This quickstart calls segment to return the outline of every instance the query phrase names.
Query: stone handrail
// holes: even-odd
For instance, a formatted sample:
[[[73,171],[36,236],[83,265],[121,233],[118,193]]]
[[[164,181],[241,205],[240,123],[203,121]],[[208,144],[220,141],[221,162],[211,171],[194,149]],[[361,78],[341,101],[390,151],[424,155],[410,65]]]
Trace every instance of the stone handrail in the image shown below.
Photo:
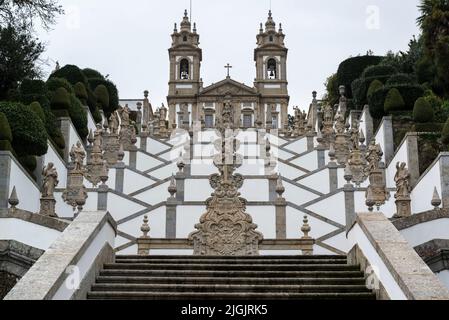
[[[107,211],[82,212],[64,231],[61,235],[39,259],[11,291],[4,300],[58,300],[81,299],[85,298],[88,291],[103,264],[114,260],[114,242],[116,235],[116,223]]]
[[[348,256],[350,264],[359,265],[366,272],[371,284],[379,284],[373,286],[380,299],[403,300],[449,300],[449,292],[389,220],[381,213],[360,213],[348,234],[348,240],[353,247]]]

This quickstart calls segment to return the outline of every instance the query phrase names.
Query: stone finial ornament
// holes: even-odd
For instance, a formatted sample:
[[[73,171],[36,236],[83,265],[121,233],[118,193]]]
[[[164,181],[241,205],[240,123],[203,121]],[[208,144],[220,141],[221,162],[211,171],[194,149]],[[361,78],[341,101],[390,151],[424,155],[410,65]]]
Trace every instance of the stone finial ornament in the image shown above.
[[[431,203],[435,210],[438,210],[442,202],[441,198],[436,187],[435,186],[432,199]]]
[[[170,182],[170,184],[168,188],[168,192],[170,193],[172,199],[173,198],[174,198],[175,193],[176,195],[177,190],[176,181],[174,175],[172,175]]]
[[[276,192],[278,195],[278,199],[282,199],[283,197],[284,191],[285,193],[285,188],[282,182],[282,178],[281,175],[278,175],[277,183],[276,188]]]
[[[304,216],[303,220],[303,224],[301,228],[301,233],[302,231],[303,235],[302,239],[311,239],[311,237],[309,235],[311,228],[309,224],[308,217],[309,216]]]
[[[149,220],[147,215],[145,215],[143,221],[143,223],[140,229],[142,232],[143,233],[142,238],[149,238],[149,236],[148,235],[151,230],[150,226],[149,225]]]
[[[11,193],[10,198],[9,196],[8,202],[11,207],[10,209],[13,210],[15,210],[17,206],[18,204],[19,206],[19,200],[17,194],[16,187],[14,186]]]

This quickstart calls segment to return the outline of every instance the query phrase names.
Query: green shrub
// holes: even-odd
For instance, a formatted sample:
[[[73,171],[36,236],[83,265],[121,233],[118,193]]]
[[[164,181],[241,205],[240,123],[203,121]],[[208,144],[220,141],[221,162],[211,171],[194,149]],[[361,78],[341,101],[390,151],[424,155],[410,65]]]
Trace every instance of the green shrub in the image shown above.
[[[17,159],[21,165],[25,168],[30,175],[34,178],[34,171],[36,170],[37,164],[36,156],[32,155],[25,155],[27,156],[22,156]]]
[[[427,123],[415,123],[413,127],[413,131],[416,132],[440,133],[442,130],[444,126],[444,123],[438,123],[431,122]]]
[[[342,62],[339,66],[337,74],[338,84],[346,87],[346,94],[349,99],[353,97],[351,85],[354,80],[358,79],[366,68],[373,65],[378,65],[382,61],[383,57],[379,56],[374,56],[367,55],[363,56],[353,57]]]
[[[86,138],[88,134],[88,129],[87,125],[88,125],[87,115],[86,111],[77,97],[73,94],[70,97],[70,105],[69,114],[74,126],[78,133],[81,138],[82,139]]]
[[[13,139],[12,140],[12,146],[18,156],[34,155],[39,156],[44,155],[47,151],[47,134],[42,120],[27,106],[20,103],[6,102],[0,102],[0,112],[3,112],[8,120],[11,130]]]
[[[10,126],[7,118],[6,117],[4,113],[0,112],[0,140],[5,140],[11,142],[13,138]]]
[[[109,108],[109,93],[105,85],[98,85],[95,89],[94,93],[97,98],[97,102],[101,109],[106,110]]]
[[[47,81],[47,85],[48,91],[53,92],[57,91],[58,89],[62,87],[63,88],[70,94],[74,92],[73,86],[65,79],[61,78],[53,78],[55,77],[51,78]]]
[[[394,88],[392,88],[388,93],[385,100],[384,105],[384,110],[387,114],[388,113],[392,111],[399,111],[404,110],[405,107],[405,103],[398,89]]]
[[[367,96],[367,92],[371,83],[375,80],[377,80],[381,82],[381,83],[385,83],[389,78],[389,76],[380,76],[376,77],[371,77],[365,78],[361,77],[361,78],[355,80],[352,84],[352,88],[354,103],[360,108],[367,104],[368,102]]]
[[[432,107],[425,98],[421,97],[422,98],[417,99],[414,106],[413,115],[414,121],[418,123],[428,123],[433,121],[434,119],[434,111]]]
[[[59,87],[54,93],[52,97],[51,104],[51,108],[54,110],[69,110],[71,102],[70,101],[70,96],[66,89],[62,87]]]
[[[89,79],[93,79],[97,78],[105,80],[104,76],[99,72],[96,70],[90,68],[86,68],[82,70],[85,76]]]
[[[63,150],[65,147],[65,140],[60,129],[57,125],[57,119],[53,112],[51,110],[49,106],[42,106],[42,109],[45,115],[46,119],[45,125],[48,135],[50,139],[55,145],[58,149]]]
[[[383,84],[379,80],[375,79],[377,80],[372,81],[368,89],[367,93],[367,97],[369,97],[375,92],[383,88]]]
[[[392,85],[390,86],[397,85],[410,85],[417,84],[417,81],[415,76],[410,74],[398,73],[399,74],[392,75],[388,81],[387,80],[386,85]]]
[[[29,106],[32,111],[41,119],[44,124],[46,120],[46,118],[44,112],[39,102],[36,101],[32,103],[31,102],[30,106]]]
[[[67,80],[70,84],[74,85],[79,82],[83,83],[86,87],[87,83],[87,79],[82,70],[76,66],[74,65],[66,65],[53,73],[50,77],[51,78],[63,78]]]
[[[87,106],[87,102],[88,96],[86,88],[83,83],[79,82],[74,86],[74,90],[75,94],[80,101],[85,105]]]
[[[23,80],[20,86],[20,93],[23,95],[45,95],[47,92],[47,87],[45,82],[41,80],[32,80],[26,79],[24,80]]]
[[[443,143],[445,144],[449,144],[449,118],[448,118],[443,128],[442,133],[442,138],[441,138]]]
[[[394,67],[386,65],[372,65],[374,66],[370,66],[365,69],[362,75],[363,78],[368,78],[372,77],[374,78],[382,76],[391,76],[396,73],[397,73],[397,71]]]

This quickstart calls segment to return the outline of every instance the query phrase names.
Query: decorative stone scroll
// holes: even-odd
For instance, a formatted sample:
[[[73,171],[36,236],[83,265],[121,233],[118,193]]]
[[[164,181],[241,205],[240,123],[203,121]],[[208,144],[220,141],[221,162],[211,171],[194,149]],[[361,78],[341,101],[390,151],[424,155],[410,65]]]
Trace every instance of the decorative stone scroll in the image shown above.
[[[40,209],[39,214],[46,216],[53,217],[57,217],[55,210],[56,201],[54,197],[54,193],[55,189],[59,182],[58,179],[58,174],[54,164],[50,162],[47,166],[43,168],[42,175],[43,179],[40,202]]]
[[[230,108],[224,106],[218,129],[222,138],[215,145],[219,152],[214,159],[214,164],[219,170],[220,174],[214,174],[210,176],[209,180],[214,192],[206,202],[207,211],[200,219],[200,223],[194,227],[198,230],[190,234],[189,239],[194,243],[194,255],[231,256],[253,256],[259,254],[259,243],[263,240],[263,235],[256,231],[257,225],[253,223],[251,216],[246,211],[246,200],[240,197],[238,190],[242,187],[244,179],[240,174],[233,174],[241,162],[241,156],[236,154],[238,147],[234,134],[225,129],[233,127],[232,117],[229,113]]]
[[[396,200],[395,202],[397,208],[397,212],[394,218],[402,218],[411,216],[411,200],[410,195],[411,191],[410,180],[410,173],[406,167],[406,163],[400,163],[398,162],[396,166],[397,171],[394,179],[396,184],[396,192],[394,196]]]
[[[70,153],[71,161],[69,165],[67,182],[67,186],[63,193],[62,198],[67,204],[71,205],[74,211],[88,198],[86,186],[85,188],[84,183],[84,177],[87,171],[81,159],[85,159],[85,154],[84,150],[78,150],[80,143],[75,146],[77,147],[73,146]],[[100,138],[96,137],[97,144]]]

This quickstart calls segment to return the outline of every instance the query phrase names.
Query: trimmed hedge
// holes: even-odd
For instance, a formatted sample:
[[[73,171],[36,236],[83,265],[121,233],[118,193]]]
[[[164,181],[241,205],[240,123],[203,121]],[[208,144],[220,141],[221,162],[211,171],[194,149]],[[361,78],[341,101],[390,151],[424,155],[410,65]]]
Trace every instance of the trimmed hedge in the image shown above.
[[[399,74],[392,75],[388,81],[387,80],[386,85],[410,85],[417,84],[417,82],[416,77],[410,74],[398,73]]]
[[[63,87],[60,87],[52,94],[51,105],[52,110],[56,111],[57,110],[64,110],[68,111],[70,108],[71,101],[70,100],[70,96],[67,90]]]
[[[35,101],[29,105],[30,109],[41,119],[44,124],[45,124],[46,120],[46,118],[42,108],[39,102]]]
[[[97,105],[97,99],[95,95],[91,89],[89,88],[87,88],[87,92],[88,96],[87,103],[90,111],[95,122],[96,123],[101,123],[102,121],[102,117]]]
[[[17,159],[19,162],[27,171],[32,177],[32,178],[36,179],[34,172],[36,170],[37,164],[36,156],[32,155],[25,155],[27,156],[22,156]]]
[[[354,102],[359,109],[360,109],[365,105],[368,103],[367,94],[369,87],[374,80],[378,80],[382,83],[384,83],[388,80],[390,76],[379,76],[375,77],[361,78],[355,80],[352,84],[352,89]]]
[[[74,92],[76,96],[83,104],[87,106],[88,93],[84,84],[80,82],[78,82],[74,87]]]
[[[419,132],[424,133],[422,132],[429,133],[438,133],[442,131],[444,126],[444,123],[437,123],[432,122],[428,123],[415,123],[413,127],[413,131],[415,132]]]
[[[337,74],[338,84],[346,86],[346,94],[348,98],[353,98],[352,88],[351,86],[354,80],[358,79],[366,68],[373,65],[378,65],[384,58],[380,56],[374,56],[364,55],[366,56],[361,56],[350,58],[342,62],[339,66]]]
[[[23,80],[20,86],[20,93],[23,95],[45,95],[47,92],[47,86],[45,82],[41,80],[32,80],[26,79],[24,80]]]
[[[83,83],[86,87],[87,83],[87,78],[84,74],[82,70],[78,67],[74,65],[66,65],[53,73],[50,77],[50,79],[53,78],[63,78],[67,80],[70,84],[74,85],[79,82]]]
[[[86,111],[77,97],[73,94],[69,96],[70,104],[69,114],[74,126],[82,140],[87,137],[89,133],[88,128],[88,124],[87,115]]]
[[[424,98],[422,97],[416,100],[414,107],[413,114],[414,121],[417,123],[428,123],[433,121],[434,119],[434,111],[432,107],[428,101]]]
[[[0,102],[0,112],[3,112],[8,120],[11,130],[13,139],[12,140],[12,146],[17,155],[20,156],[34,155],[39,156],[46,154],[47,150],[47,135],[44,124],[40,118],[27,106],[20,103],[8,102]]]
[[[104,85],[107,89],[109,94],[109,103],[107,108],[103,108],[103,110],[108,117],[113,111],[114,111],[118,108],[119,102],[118,91],[115,85],[115,84],[108,80],[105,80],[98,78],[94,79],[89,79],[89,84],[91,89],[94,90],[100,85]]]
[[[391,76],[396,73],[397,73],[397,71],[394,67],[386,65],[372,65],[374,66],[370,66],[365,69],[362,75],[363,78],[369,78],[374,77],[374,78],[386,76]]]
[[[5,140],[11,142],[13,138],[10,126],[7,118],[6,117],[4,113],[0,112],[0,140]]]
[[[423,86],[415,85],[403,85],[391,86],[387,85],[383,88],[373,93],[368,99],[370,110],[371,116],[377,119],[381,118],[385,115],[384,106],[386,97],[390,89],[394,88],[398,89],[405,103],[405,110],[413,110],[415,101],[419,98],[423,96],[424,92]]]
[[[66,79],[62,78],[50,78],[47,82],[47,87],[50,92],[54,92],[58,90],[60,87],[64,88],[67,92],[69,94],[75,93],[73,87]]]
[[[394,88],[393,88],[391,89],[390,89],[386,97],[384,104],[384,110],[387,114],[388,113],[392,111],[400,111],[405,109],[405,103],[398,89]]]
[[[376,79],[377,80],[373,80],[370,85],[367,92],[367,97],[369,97],[375,92],[383,88],[383,83]]]
[[[95,89],[94,93],[97,98],[97,102],[101,109],[106,110],[109,108],[109,93],[105,85],[98,85]]]

